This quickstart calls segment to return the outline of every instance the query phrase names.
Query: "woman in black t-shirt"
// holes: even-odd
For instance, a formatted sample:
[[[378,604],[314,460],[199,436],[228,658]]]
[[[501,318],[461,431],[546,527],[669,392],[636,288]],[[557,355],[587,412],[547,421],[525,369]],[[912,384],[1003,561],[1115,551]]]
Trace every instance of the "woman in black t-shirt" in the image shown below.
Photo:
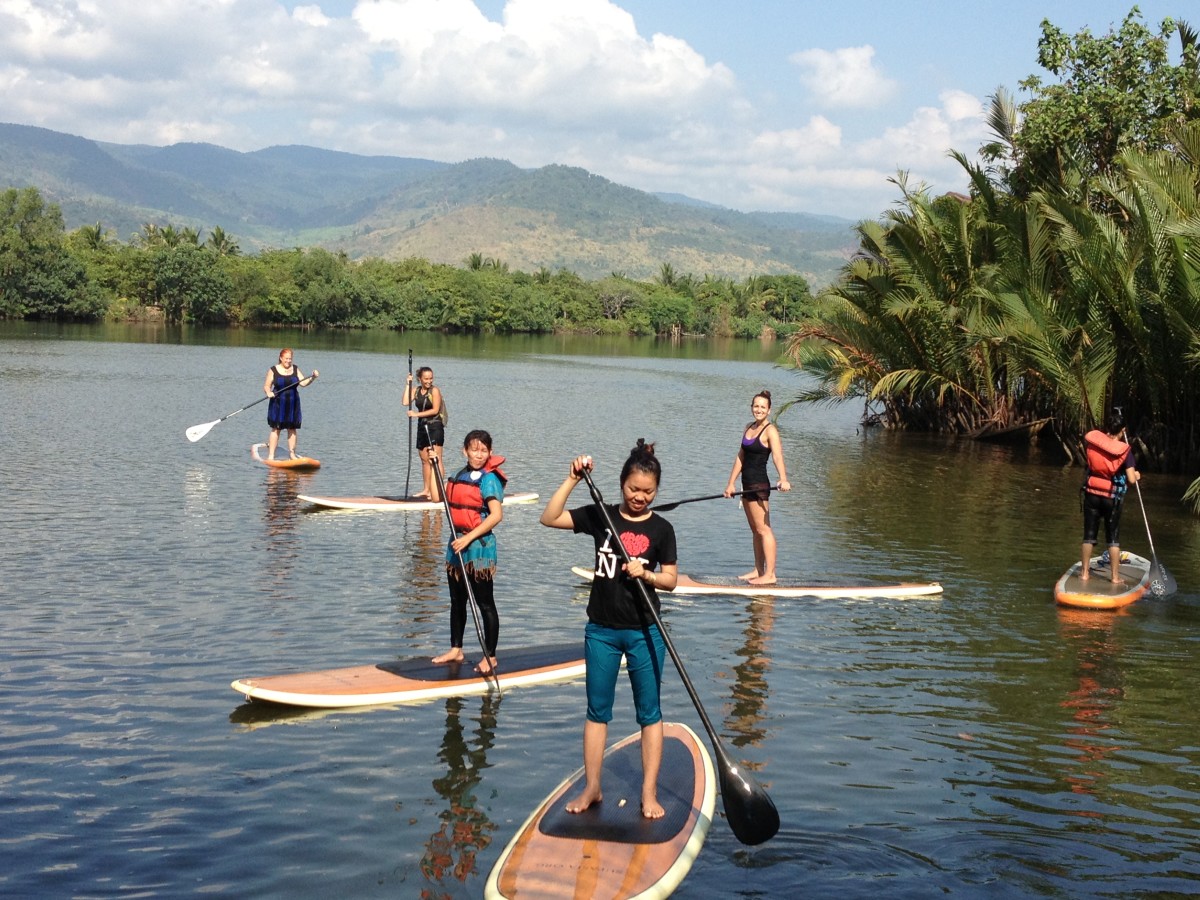
[[[596,549],[595,572],[587,609],[588,621],[585,632],[586,688],[588,701],[584,735],[585,788],[566,805],[569,812],[581,812],[602,799],[601,780],[604,751],[620,665],[624,657],[634,696],[637,720],[641,728],[643,771],[641,811],[646,818],[661,818],[665,813],[657,798],[657,778],[662,756],[663,730],[659,697],[666,652],[663,638],[635,580],[643,581],[657,612],[659,602],[654,588],[673,590],[677,581],[677,559],[675,533],[669,522],[650,510],[659,486],[661,468],[652,446],[640,439],[621,471],[622,502],[608,511],[620,534],[613,536],[596,504],[565,510],[568,495],[594,465],[590,456],[578,456],[572,461],[568,477],[550,498],[540,520],[543,525],[592,535]],[[625,565],[614,541],[620,540],[631,560]]]

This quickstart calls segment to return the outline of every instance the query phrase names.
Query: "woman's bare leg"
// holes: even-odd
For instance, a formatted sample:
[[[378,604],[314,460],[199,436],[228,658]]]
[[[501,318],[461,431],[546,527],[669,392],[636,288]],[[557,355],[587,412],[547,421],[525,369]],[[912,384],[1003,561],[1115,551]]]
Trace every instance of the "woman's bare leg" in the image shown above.
[[[604,752],[607,735],[607,724],[586,720],[583,739],[584,751],[585,785],[583,791],[566,805],[567,812],[577,813],[585,810],[595,803],[602,800],[601,782]]]

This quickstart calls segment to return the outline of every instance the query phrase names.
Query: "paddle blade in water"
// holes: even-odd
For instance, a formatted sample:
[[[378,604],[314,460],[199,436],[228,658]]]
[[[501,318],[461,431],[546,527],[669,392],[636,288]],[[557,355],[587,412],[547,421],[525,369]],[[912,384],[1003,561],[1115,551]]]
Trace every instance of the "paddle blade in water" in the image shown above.
[[[729,825],[736,838],[742,843],[748,845],[758,845],[772,838],[778,831],[780,824],[779,814],[772,800],[762,787],[745,771],[726,757],[719,766],[721,790],[724,808]]]
[[[1167,571],[1163,565],[1156,560],[1152,568],[1152,579],[1150,585],[1150,592],[1157,597],[1162,597],[1174,594],[1177,590],[1177,584],[1173,576]]]

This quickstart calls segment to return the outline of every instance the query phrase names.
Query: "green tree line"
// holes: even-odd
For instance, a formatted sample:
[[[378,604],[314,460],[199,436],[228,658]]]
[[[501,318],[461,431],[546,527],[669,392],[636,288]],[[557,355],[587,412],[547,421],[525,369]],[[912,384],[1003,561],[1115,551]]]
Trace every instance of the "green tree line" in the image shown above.
[[[988,121],[995,137],[976,162],[954,152],[970,183],[969,195],[935,196],[897,176],[902,201],[880,221],[858,225],[858,252],[819,298],[815,317],[792,337],[788,351],[795,364],[818,376],[818,386],[799,397],[804,401],[866,400],[869,417],[887,427],[966,434],[1049,420],[1065,451],[1079,460],[1080,437],[1120,406],[1139,452],[1139,464],[1152,470],[1195,473],[1200,466],[1200,79],[1197,36],[1186,24],[1165,20],[1156,34],[1143,25],[1136,6],[1118,29],[1097,37],[1086,30],[1070,37],[1044,20],[1038,62],[1057,79],[1047,85],[1034,76],[1021,84],[1032,96],[1020,106],[1003,90],[993,97]],[[1171,63],[1170,47],[1179,36],[1179,62]],[[1200,501],[1200,480],[1187,497]]]
[[[741,281],[679,274],[666,262],[655,280],[639,281],[615,274],[598,281],[586,281],[570,271],[511,272],[503,262],[470,253],[460,268],[413,258],[401,261],[357,260],[319,248],[267,250],[253,255],[241,253],[236,239],[217,226],[205,239],[195,229],[149,223],[126,243],[115,239],[99,223],[66,233],[60,209],[32,187],[0,193],[0,317],[36,319],[121,320],[161,316],[166,322],[217,325],[272,325],[523,333],[577,332],[758,337],[764,333],[791,334],[810,311],[813,300],[805,278],[795,275],[762,275]]]

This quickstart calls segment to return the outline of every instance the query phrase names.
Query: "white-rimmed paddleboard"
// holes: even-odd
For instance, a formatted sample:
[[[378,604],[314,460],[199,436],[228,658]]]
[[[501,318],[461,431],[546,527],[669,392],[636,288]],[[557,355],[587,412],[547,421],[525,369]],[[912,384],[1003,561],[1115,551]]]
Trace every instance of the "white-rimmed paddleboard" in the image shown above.
[[[1111,567],[1107,555],[1091,557],[1087,581],[1080,580],[1081,563],[1074,563],[1060,578],[1054,588],[1055,599],[1060,605],[1091,609],[1116,609],[1129,605],[1144,596],[1150,587],[1152,562],[1136,554],[1122,551],[1120,555],[1119,573],[1123,583],[1115,584],[1111,582]]]
[[[684,724],[664,723],[664,746],[657,793],[667,815],[655,820],[642,817],[640,805],[642,776],[640,731],[605,751],[602,783],[603,799],[581,813],[568,813],[564,806],[583,788],[583,768],[561,783],[533,813],[502,852],[488,878],[484,896],[493,900],[548,900],[552,898],[605,898],[609,900],[665,898],[670,895],[688,873],[702,846],[712,820],[717,784],[712,759],[696,734]]]
[[[297,499],[326,509],[394,511],[443,510],[442,502],[434,502],[421,498],[394,496],[359,496],[327,497],[299,494]],[[529,504],[535,503],[539,498],[539,494],[532,492],[512,492],[505,495],[502,505]]]
[[[751,585],[742,580],[712,578],[696,579],[680,574],[675,589],[667,593],[678,595],[726,595],[750,597],[772,597],[785,598],[804,597],[827,598],[902,598],[942,594],[943,589],[939,583],[907,583],[805,584],[784,580],[772,585]],[[592,569],[576,566],[571,571],[589,583],[595,575]]]
[[[468,653],[467,659],[460,663],[433,664],[428,656],[375,664],[283,675],[243,678],[233,681],[231,687],[248,698],[295,706],[319,708],[342,708],[428,700],[443,697],[486,693],[495,686],[495,679],[474,671],[478,655]],[[582,675],[586,669],[581,642],[522,648],[499,648],[497,655],[500,689],[569,679]]]
[[[267,443],[257,443],[252,445],[251,452],[253,458],[269,467],[294,471],[313,471],[319,468],[321,464],[318,460],[305,456],[283,459],[270,459],[262,456],[261,451],[267,447]]]

